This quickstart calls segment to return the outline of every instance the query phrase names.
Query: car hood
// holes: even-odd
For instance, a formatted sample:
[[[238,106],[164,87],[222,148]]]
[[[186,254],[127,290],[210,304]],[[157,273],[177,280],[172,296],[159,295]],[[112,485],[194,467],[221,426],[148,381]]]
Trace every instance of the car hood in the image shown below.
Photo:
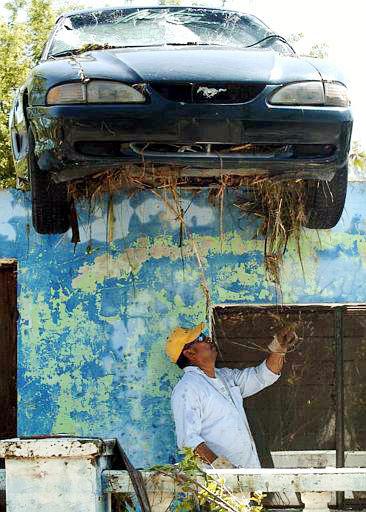
[[[135,71],[143,81],[165,80],[170,81],[224,81],[234,82],[238,81],[280,83],[284,80],[313,79],[319,79],[319,75],[312,65],[296,57],[286,57],[269,50],[260,50],[208,47],[202,48],[193,48],[177,47],[173,49],[164,49],[115,52],[113,58]]]
[[[300,57],[281,55],[271,50],[259,49],[245,49],[217,47],[211,47],[162,47],[137,48],[91,51],[72,58],[59,58],[46,61],[33,70],[33,81],[37,81],[37,87],[31,91],[32,104],[42,104],[42,93],[44,98],[44,92],[57,83],[80,79],[80,77],[125,81],[129,83],[157,81],[194,82],[238,82],[279,84],[302,80],[321,80],[319,72],[313,64]],[[39,87],[42,81],[44,87]]]

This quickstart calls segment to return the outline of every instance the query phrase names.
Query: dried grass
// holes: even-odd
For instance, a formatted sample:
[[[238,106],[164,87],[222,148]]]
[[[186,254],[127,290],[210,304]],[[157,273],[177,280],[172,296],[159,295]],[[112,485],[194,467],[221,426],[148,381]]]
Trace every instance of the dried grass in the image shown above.
[[[250,213],[256,215],[262,220],[259,230],[265,241],[264,248],[264,257],[267,276],[274,284],[281,285],[281,270],[284,254],[291,239],[296,245],[297,252],[303,270],[300,239],[306,219],[305,206],[305,189],[306,185],[304,180],[278,181],[268,178],[258,178],[247,183],[247,187],[252,191],[252,197],[249,201],[244,198],[237,201],[236,206],[246,214]]]
[[[113,208],[112,197],[115,192],[123,190],[132,195],[137,192],[148,190],[160,199],[180,225],[180,245],[182,249],[184,239],[191,240],[193,252],[196,256],[201,276],[201,283],[209,309],[210,301],[207,283],[203,270],[202,260],[199,254],[198,248],[187,229],[181,198],[181,188],[209,187],[209,200],[220,208],[220,231],[222,237],[224,228],[224,200],[227,189],[235,189],[239,192],[235,204],[242,215],[253,214],[262,220],[257,234],[264,237],[264,259],[267,278],[277,286],[281,287],[281,269],[285,252],[290,240],[295,243],[301,264],[301,247],[300,242],[302,229],[306,219],[305,210],[305,184],[303,180],[282,181],[267,177],[247,177],[222,174],[219,178],[192,178],[184,177],[184,168],[175,166],[157,166],[144,164],[143,166],[129,165],[95,175],[87,179],[77,180],[69,184],[69,195],[74,200],[86,199],[91,203],[98,200],[105,193],[109,194],[108,209],[108,240],[113,239]],[[241,192],[246,189],[246,195]],[[248,190],[250,198],[248,201]]]
[[[180,186],[185,186],[188,182],[188,178],[181,177],[181,170],[174,166],[161,166],[145,165],[141,166],[135,165],[125,165],[122,167],[102,172],[94,175],[86,179],[75,180],[69,183],[68,189],[69,195],[75,199],[85,199],[92,200],[100,197],[106,193],[111,194],[123,190],[131,194],[139,191],[148,190],[175,189]]]

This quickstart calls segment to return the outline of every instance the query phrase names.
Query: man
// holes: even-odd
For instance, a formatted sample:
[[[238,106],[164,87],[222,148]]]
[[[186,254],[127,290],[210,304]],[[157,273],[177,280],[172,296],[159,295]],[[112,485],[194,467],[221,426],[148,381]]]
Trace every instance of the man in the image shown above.
[[[215,368],[217,349],[211,338],[203,334],[204,324],[191,329],[176,328],[167,340],[166,351],[168,357],[184,371],[184,375],[175,387],[172,394],[172,409],[176,427],[178,448],[189,447],[207,464],[215,469],[240,467],[251,468],[261,467],[256,448],[243,406],[243,399],[256,393],[275,382],[279,378],[288,346],[297,337],[292,328],[283,328],[274,337],[268,347],[269,355],[259,366],[243,369]]]

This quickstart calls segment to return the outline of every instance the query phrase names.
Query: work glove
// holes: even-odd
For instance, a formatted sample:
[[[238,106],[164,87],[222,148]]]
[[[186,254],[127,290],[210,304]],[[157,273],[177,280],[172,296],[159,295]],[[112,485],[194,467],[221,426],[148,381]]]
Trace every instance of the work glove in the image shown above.
[[[285,355],[290,347],[291,349],[299,338],[294,330],[294,325],[289,325],[284,327],[277,332],[274,336],[272,342],[268,346],[268,350],[271,352],[283,355]]]

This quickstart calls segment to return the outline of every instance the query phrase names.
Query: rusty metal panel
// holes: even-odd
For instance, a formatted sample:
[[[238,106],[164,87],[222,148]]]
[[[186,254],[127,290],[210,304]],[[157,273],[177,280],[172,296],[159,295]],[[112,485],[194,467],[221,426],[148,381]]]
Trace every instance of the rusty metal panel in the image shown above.
[[[235,307],[215,308],[213,323],[213,331],[221,350],[217,366],[242,367],[251,366],[260,362],[266,357],[265,349],[271,340],[273,335],[283,322],[297,321],[299,325],[298,330],[301,340],[294,352],[288,354],[281,378],[277,383],[258,394],[245,400],[245,406],[251,409],[260,421],[271,450],[335,449],[335,417],[336,393],[334,312],[333,308],[324,306],[252,307]]]
[[[345,450],[366,450],[366,311],[360,311],[353,309],[347,311],[344,317],[344,346],[343,350],[344,356],[344,402],[345,416],[344,420],[345,424]]]
[[[17,370],[17,263],[13,260],[0,260],[0,402],[1,406],[0,425],[0,438],[15,437],[17,432],[17,384],[16,380]]]

